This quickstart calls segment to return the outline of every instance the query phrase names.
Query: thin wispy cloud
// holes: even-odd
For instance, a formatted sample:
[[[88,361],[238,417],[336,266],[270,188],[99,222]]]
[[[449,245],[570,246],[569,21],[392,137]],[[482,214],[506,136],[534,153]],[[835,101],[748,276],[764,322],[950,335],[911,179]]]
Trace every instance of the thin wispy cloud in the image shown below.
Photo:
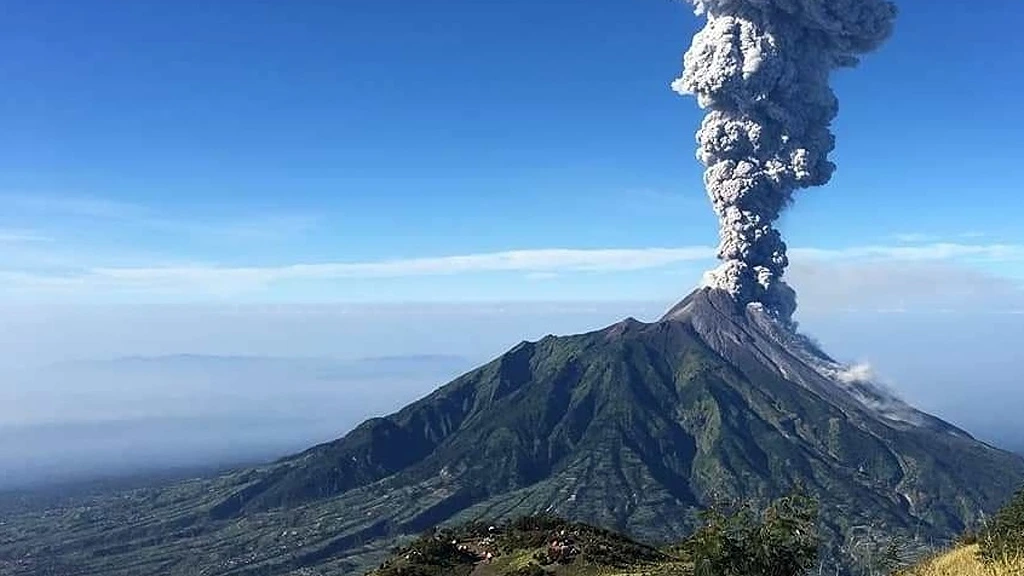
[[[320,225],[321,219],[314,215],[286,214],[284,215],[258,216],[200,222],[182,222],[178,220],[168,219],[151,222],[151,225],[171,231],[175,231],[204,236],[214,240],[253,241],[299,236],[312,231]]]
[[[212,244],[239,243],[295,237],[308,233],[321,224],[318,215],[285,213],[279,214],[179,214],[148,205],[85,195],[34,193],[9,193],[0,193],[0,202],[6,219],[39,224],[40,231],[27,232],[0,228],[0,242],[38,240],[77,236],[84,230],[87,236],[100,236],[109,240],[129,242],[141,232],[147,232],[200,240]]]
[[[899,233],[892,235],[893,240],[902,243],[912,244],[916,243],[933,242],[941,241],[940,237],[932,234],[922,233]]]
[[[989,236],[990,234],[986,232],[980,231],[968,231],[962,232],[957,236],[962,239],[977,239]]]
[[[610,274],[667,268],[691,263],[706,266],[714,263],[715,248],[707,245],[669,248],[607,249],[535,249],[436,257],[353,262],[304,263],[276,266],[221,266],[208,264],[128,267],[89,266],[87,262],[78,268],[46,273],[22,270],[0,270],[4,285],[9,288],[56,290],[120,290],[164,292],[229,294],[263,290],[284,282],[342,281],[348,279],[391,279],[500,273],[514,273],[530,279],[591,273]],[[893,263],[937,263],[961,265],[976,262],[1024,262],[1024,246],[1009,244],[969,244],[938,243],[910,246],[859,246],[835,249],[794,248],[791,253],[798,276],[801,263],[820,269],[822,262],[853,273],[845,276],[851,285],[868,270],[880,269],[877,264],[888,270],[900,270]]]
[[[669,285],[692,273],[695,283],[701,270],[715,265],[716,247],[705,245],[666,247],[591,249],[553,248],[488,252],[399,259],[303,262],[293,249],[283,264],[235,264],[253,256],[252,246],[284,240],[292,242],[320,226],[322,216],[297,214],[199,215],[180,216],[148,206],[85,196],[0,194],[0,199],[16,226],[0,228],[0,298],[57,300],[101,298],[130,301],[134,297],[162,299],[280,295],[285,301],[302,292],[307,297],[386,298],[375,291],[387,281],[402,294],[422,294],[429,300],[448,277],[455,277],[465,293],[502,299],[510,294],[573,295],[590,290],[611,298],[622,291],[614,283],[632,282],[635,287]],[[830,277],[873,293],[884,293],[883,283],[901,291],[911,289],[916,279],[946,276],[962,279],[944,287],[947,293],[959,286],[976,292],[989,276],[972,276],[971,267],[1024,263],[1024,245],[980,242],[978,233],[965,233],[943,239],[923,232],[894,235],[887,243],[831,248],[797,247],[790,250],[794,284],[815,284],[825,269]],[[135,240],[157,233],[176,246],[181,237],[198,246],[244,247],[244,253],[226,263],[210,262],[212,251],[166,253],[168,244],[140,245]],[[94,226],[82,235],[72,228],[52,231],[34,224],[63,219]],[[95,249],[79,242],[78,235],[89,239],[90,233],[106,235]],[[644,272],[659,270],[681,278],[642,280]],[[809,293],[808,302],[833,290],[822,282],[822,289]],[[607,275],[608,282],[588,277],[595,274]],[[841,301],[850,295],[832,294]],[[498,285],[485,279],[500,277]],[[642,189],[643,194],[663,194]]]
[[[594,272],[617,272],[655,268],[682,262],[707,260],[714,257],[714,247],[698,247],[594,250],[564,249],[544,249],[511,251],[429,258],[400,259],[374,262],[302,264],[272,267],[98,268],[88,272],[92,276],[131,282],[165,281],[182,280],[188,282],[210,280],[217,276],[234,280],[261,282],[310,279],[387,278],[494,272],[549,273]]]
[[[9,229],[0,229],[0,244],[18,244],[29,243],[52,242],[54,239],[50,236],[31,230]]]
[[[977,242],[984,238],[992,238],[993,234],[986,232],[975,230],[969,230],[956,233],[942,234],[923,232],[905,232],[893,234],[886,237],[888,240],[901,244],[938,244],[946,242]]]
[[[794,262],[786,276],[797,291],[801,309],[805,311],[828,311],[840,309],[898,312],[926,310],[930,313],[957,310],[977,310],[1004,311],[1017,308],[1024,304],[1024,285],[1013,279],[999,276],[952,261],[919,260],[858,261],[854,260],[803,260]]]
[[[29,215],[67,216],[85,218],[110,220],[147,217],[152,210],[142,205],[114,200],[106,198],[84,195],[44,193],[34,192],[8,192],[0,194],[0,203],[7,213],[19,213]]]
[[[1012,244],[974,244],[941,242],[906,246],[872,245],[833,249],[797,248],[790,251],[790,255],[795,259],[811,259],[826,260],[830,259],[853,260],[907,260],[911,261],[972,260],[996,262],[1024,261],[1024,245]]]

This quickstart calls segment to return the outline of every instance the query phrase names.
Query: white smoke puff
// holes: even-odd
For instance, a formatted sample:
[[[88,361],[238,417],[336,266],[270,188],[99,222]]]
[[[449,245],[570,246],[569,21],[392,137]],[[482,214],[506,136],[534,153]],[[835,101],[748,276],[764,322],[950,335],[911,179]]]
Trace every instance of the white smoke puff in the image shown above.
[[[880,398],[887,399],[892,402],[899,403],[903,402],[894,388],[880,377],[869,363],[863,362],[850,365],[837,365],[833,378],[841,384],[851,386],[856,385],[871,391]]]
[[[876,378],[875,374],[870,364],[866,363],[859,363],[840,368],[835,375],[838,380],[845,384],[851,384],[861,382],[873,382]]]
[[[835,382],[861,403],[886,419],[917,425],[923,424],[922,415],[902,400],[893,388],[879,378],[869,363],[858,363],[850,365],[834,365],[831,370],[827,369],[823,372],[830,372]]]
[[[674,91],[696,97],[700,106],[708,112],[697,135],[698,157],[707,167],[703,181],[720,222],[719,267],[711,272],[708,284],[728,291],[742,304],[759,302],[788,323],[796,309],[795,292],[781,280],[788,262],[785,243],[773,225],[798,189],[827,184],[835,168],[828,158],[835,145],[829,127],[838,110],[838,102],[828,83],[830,71],[838,67],[856,65],[859,55],[879,47],[891,33],[896,11],[893,3],[883,0],[691,0],[698,14],[706,15],[707,25],[697,33],[684,57],[684,74],[671,84]]]

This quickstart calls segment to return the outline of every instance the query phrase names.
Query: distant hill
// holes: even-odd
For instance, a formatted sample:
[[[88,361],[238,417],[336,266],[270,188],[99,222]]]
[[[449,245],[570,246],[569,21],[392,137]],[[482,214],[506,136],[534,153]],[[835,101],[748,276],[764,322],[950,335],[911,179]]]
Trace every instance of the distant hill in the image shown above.
[[[544,512],[622,532],[652,545],[680,540],[696,526],[696,512],[720,497],[767,501],[800,485],[821,501],[829,548],[836,559],[864,531],[929,539],[948,539],[1000,506],[1024,480],[1024,459],[977,441],[966,432],[904,404],[854,370],[848,370],[757,308],[739,308],[727,294],[702,288],[657,322],[646,324],[630,319],[591,333],[526,342],[388,417],[370,419],[343,437],[263,467],[104,500],[87,507],[68,506],[46,518],[21,515],[0,530],[0,558],[31,558],[30,569],[9,569],[8,574],[241,574],[299,574],[308,569],[349,573],[380,562],[391,543],[437,525],[480,519],[497,521]]]

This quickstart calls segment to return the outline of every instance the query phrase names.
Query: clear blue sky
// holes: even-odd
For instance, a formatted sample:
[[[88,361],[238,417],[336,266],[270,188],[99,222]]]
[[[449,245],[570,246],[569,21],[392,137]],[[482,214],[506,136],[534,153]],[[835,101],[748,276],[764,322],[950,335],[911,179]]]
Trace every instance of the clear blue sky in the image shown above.
[[[262,301],[667,298],[692,286],[710,262],[696,250],[716,243],[715,223],[702,190],[692,136],[702,117],[695,103],[668,90],[693,33],[701,24],[687,4],[668,0],[522,0],[517,2],[369,0],[285,2],[81,1],[9,0],[0,27],[0,268],[2,300],[83,298],[115,302],[230,299]],[[882,50],[834,79],[841,101],[837,177],[827,188],[805,192],[782,226],[802,268],[793,281],[813,292],[840,259],[853,277],[869,265],[883,278],[908,262],[939,278],[980,276],[1005,286],[1022,278],[1024,117],[1019,110],[1024,83],[1024,4],[1013,1],[903,0],[896,36]]]

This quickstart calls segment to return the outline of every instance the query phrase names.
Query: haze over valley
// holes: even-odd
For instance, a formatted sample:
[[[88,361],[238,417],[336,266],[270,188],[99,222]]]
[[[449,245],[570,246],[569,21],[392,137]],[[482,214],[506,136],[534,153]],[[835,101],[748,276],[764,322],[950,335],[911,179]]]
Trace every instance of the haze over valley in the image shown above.
[[[536,340],[549,333],[570,334],[601,328],[629,315],[649,322],[665,311],[666,302],[529,303],[482,304],[427,304],[383,307],[342,305],[270,310],[256,306],[218,314],[204,307],[174,309],[140,308],[114,314],[71,310],[30,334],[25,325],[18,333],[23,354],[5,358],[6,378],[0,388],[0,429],[0,487],[8,488],[200,466],[222,467],[269,460],[342,435],[364,419],[392,412],[525,339]],[[908,402],[966,428],[980,438],[1006,448],[1024,451],[1016,407],[1024,403],[1024,393],[1014,370],[1016,343],[1024,340],[1024,323],[1017,314],[993,312],[861,311],[820,311],[801,314],[802,327],[841,360],[870,364],[872,371]],[[14,368],[28,359],[29,349],[35,353],[31,367]],[[153,328],[142,335],[132,329],[141,323]]]

